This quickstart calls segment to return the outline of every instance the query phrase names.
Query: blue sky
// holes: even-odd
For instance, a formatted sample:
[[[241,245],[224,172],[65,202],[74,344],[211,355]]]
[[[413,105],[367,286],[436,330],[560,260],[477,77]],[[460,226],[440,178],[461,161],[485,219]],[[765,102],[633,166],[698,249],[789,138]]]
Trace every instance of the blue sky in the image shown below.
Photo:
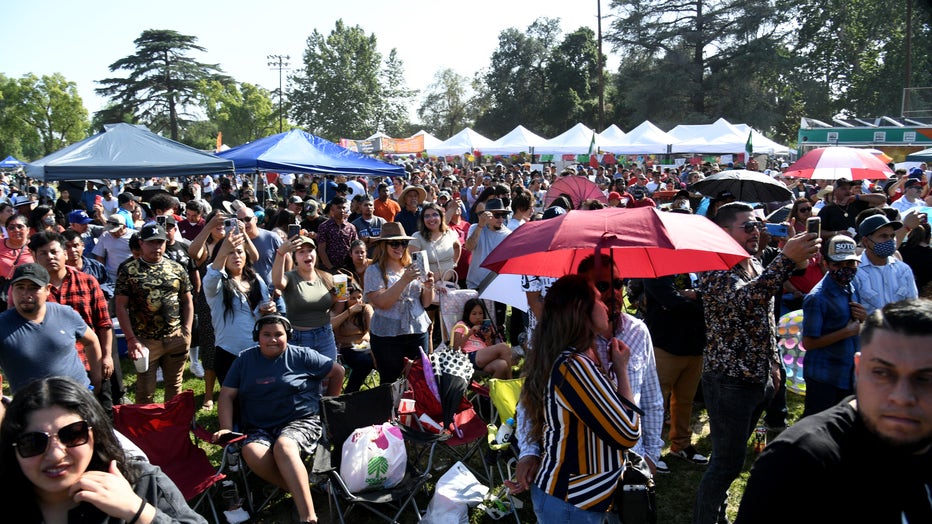
[[[92,114],[106,103],[94,94],[95,81],[110,76],[107,65],[136,51],[133,42],[145,29],[169,29],[195,36],[208,53],[193,55],[202,62],[215,63],[239,81],[257,84],[270,90],[278,88],[278,72],[268,67],[267,55],[290,55],[291,68],[299,66],[307,38],[314,29],[326,35],[333,29],[335,21],[342,18],[347,26],[359,25],[368,34],[375,33],[383,57],[395,47],[404,63],[408,87],[421,90],[430,84],[436,71],[448,67],[467,77],[489,64],[490,55],[497,48],[499,32],[510,27],[524,29],[539,17],[560,18],[564,34],[585,25],[596,31],[596,11],[599,0],[582,3],[563,0],[474,0],[467,2],[404,0],[393,2],[369,0],[318,1],[312,0],[217,1],[213,2],[166,0],[152,2],[100,0],[3,0],[0,6],[0,50],[0,72],[15,79],[29,72],[38,75],[60,73],[76,84],[85,105]],[[609,0],[601,0],[603,19],[608,12]],[[611,48],[603,43],[603,52],[611,56]],[[611,21],[603,20],[603,34]]]

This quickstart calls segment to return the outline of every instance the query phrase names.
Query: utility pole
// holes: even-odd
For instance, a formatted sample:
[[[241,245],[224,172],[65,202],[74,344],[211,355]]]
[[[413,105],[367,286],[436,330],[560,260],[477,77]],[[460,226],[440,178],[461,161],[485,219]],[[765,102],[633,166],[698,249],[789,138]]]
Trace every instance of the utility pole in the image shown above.
[[[598,96],[599,100],[598,127],[599,130],[604,130],[604,95],[602,55],[601,4],[601,0],[597,0],[597,33],[598,45],[597,56],[598,78]]]
[[[283,94],[282,77],[283,71],[288,68],[290,56],[286,55],[268,55],[267,58],[269,61],[268,66],[273,69],[278,69],[279,75],[279,86],[278,90],[279,106],[279,133],[283,132]]]

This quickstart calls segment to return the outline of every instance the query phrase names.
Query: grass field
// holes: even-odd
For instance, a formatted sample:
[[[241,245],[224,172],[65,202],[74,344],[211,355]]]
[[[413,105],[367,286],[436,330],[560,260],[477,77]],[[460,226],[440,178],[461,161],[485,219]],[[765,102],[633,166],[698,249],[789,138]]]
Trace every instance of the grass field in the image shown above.
[[[694,498],[705,467],[691,464],[672,456],[664,456],[671,472],[657,475],[656,481],[659,513],[658,522],[665,524],[684,524],[691,522]],[[293,518],[293,504],[288,496],[282,496],[260,513],[252,516],[251,523],[274,523],[291,522]],[[695,444],[699,452],[708,456],[711,451],[706,411],[699,404],[694,411],[693,426],[695,433]],[[728,514],[730,519],[734,518],[750,468],[756,455],[749,443],[745,468],[729,492]],[[313,493],[316,507],[321,523],[338,522],[336,516],[330,513],[328,499],[322,491],[314,489]],[[204,381],[195,377],[186,369],[183,389],[194,389],[198,407],[203,397]],[[212,431],[218,428],[216,409],[212,411],[198,411],[198,424]],[[788,392],[789,421],[797,420],[802,411],[802,397]],[[132,398],[135,373],[131,363],[124,359],[123,368],[127,373],[125,377],[129,397]],[[520,513],[522,522],[535,522],[528,494],[520,496],[526,506]],[[381,522],[362,511],[354,512],[351,520],[352,524],[365,524]],[[474,508],[470,513],[470,523],[488,523],[496,521],[479,510]],[[220,463],[220,448],[209,443],[200,443],[215,464]],[[418,499],[420,508],[424,510],[430,500],[426,495]],[[434,482],[443,474],[443,467],[434,473]],[[161,401],[163,393],[161,384],[157,391],[157,401]],[[512,517],[507,517],[501,520],[506,523]],[[222,503],[217,496],[217,504]],[[474,460],[483,460],[479,457]]]

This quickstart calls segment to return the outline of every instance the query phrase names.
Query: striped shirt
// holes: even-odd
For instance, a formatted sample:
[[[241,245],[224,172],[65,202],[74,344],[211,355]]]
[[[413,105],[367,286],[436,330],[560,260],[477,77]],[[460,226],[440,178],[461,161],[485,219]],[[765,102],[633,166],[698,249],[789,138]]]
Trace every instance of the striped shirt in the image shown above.
[[[597,363],[587,356],[567,349],[557,359],[553,367],[544,400],[543,449],[542,462],[534,483],[543,491],[587,511],[606,512],[612,508],[613,496],[624,468],[624,452],[636,443],[640,435],[640,417],[620,398],[612,381],[604,375]]]

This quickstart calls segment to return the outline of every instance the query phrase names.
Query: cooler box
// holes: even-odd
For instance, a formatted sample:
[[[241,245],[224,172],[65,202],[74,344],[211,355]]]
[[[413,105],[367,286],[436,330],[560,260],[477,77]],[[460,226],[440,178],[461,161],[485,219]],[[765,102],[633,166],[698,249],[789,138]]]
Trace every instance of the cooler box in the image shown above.
[[[128,358],[128,347],[123,332],[120,327],[118,319],[115,317],[111,319],[113,326],[113,330],[114,342],[120,358]]]

